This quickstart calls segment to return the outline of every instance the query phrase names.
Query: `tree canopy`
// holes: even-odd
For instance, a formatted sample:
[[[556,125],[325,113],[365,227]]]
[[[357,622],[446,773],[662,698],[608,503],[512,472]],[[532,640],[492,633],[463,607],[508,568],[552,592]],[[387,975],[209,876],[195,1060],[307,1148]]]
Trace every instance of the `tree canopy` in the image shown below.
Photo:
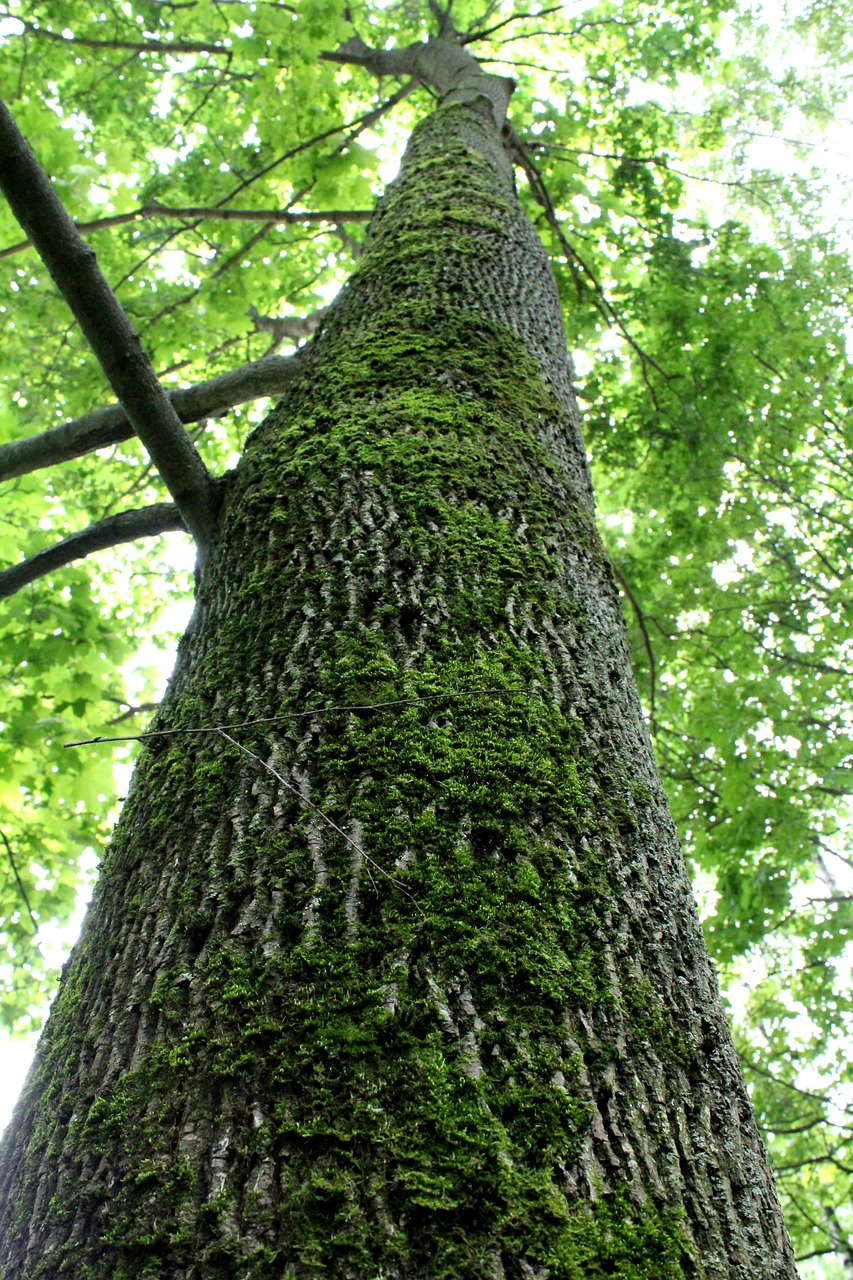
[[[650,730],[687,854],[696,871],[711,954],[739,1000],[736,1033],[771,1147],[798,1254],[818,1256],[847,1249],[852,1151],[848,932],[853,925],[849,824],[851,754],[849,576],[853,455],[845,326],[853,283],[846,243],[828,221],[808,149],[842,110],[850,38],[843,7],[805,4],[783,22],[801,57],[785,56],[780,24],[720,2],[523,5],[494,1],[336,5],[323,0],[127,0],[122,4],[23,1],[0,12],[0,92],[99,261],[210,471],[224,474],[358,255],[365,222],[409,130],[431,102],[404,52],[448,21],[489,71],[515,79],[510,138],[522,199],[553,260],[576,366],[600,518],[625,603]],[[134,660],[144,643],[170,650],[176,606],[193,588],[183,534],[147,537],[180,527],[158,474],[110,396],[102,371],[49,276],[4,203],[0,208],[0,480],[0,576],[0,657],[6,685],[0,740],[2,1016],[9,1027],[28,1027],[56,979],[42,957],[45,924],[66,918],[106,839],[115,801],[114,767],[133,755],[131,742],[65,747],[66,742],[141,733],[156,693],[156,675]],[[329,56],[352,40],[399,55],[378,69]],[[791,164],[782,172],[764,162],[784,136]],[[85,539],[21,569],[21,563],[78,534]]]

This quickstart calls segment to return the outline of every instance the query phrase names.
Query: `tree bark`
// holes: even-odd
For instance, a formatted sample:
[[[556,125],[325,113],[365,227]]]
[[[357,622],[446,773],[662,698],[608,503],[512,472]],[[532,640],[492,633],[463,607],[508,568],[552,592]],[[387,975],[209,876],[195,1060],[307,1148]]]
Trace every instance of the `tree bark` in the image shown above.
[[[225,495],[221,531],[156,729],[212,729],[147,744],[4,1152],[0,1189],[5,1280],[130,1278],[490,1277],[779,1280],[797,1275],[730,1039],[631,677],[617,591],[598,536],[555,286],[542,248],[519,208],[498,128],[459,101],[442,106],[414,131],[400,176],[379,204],[359,267],[304,356],[282,403],[252,436]]]

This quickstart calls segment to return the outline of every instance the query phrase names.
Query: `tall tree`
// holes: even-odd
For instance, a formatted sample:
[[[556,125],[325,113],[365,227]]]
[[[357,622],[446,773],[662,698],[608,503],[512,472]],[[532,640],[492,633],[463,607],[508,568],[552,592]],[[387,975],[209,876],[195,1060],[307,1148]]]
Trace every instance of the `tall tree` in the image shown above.
[[[421,85],[443,102],[414,132],[401,177],[377,209],[354,281],[326,316],[302,320],[250,314],[261,340],[320,335],[295,361],[273,356],[172,398],[187,422],[261,392],[286,392],[210,505],[222,518],[202,567],[197,614],[104,872],[86,938],[73,963],[7,1157],[18,1177],[9,1249],[31,1237],[31,1274],[228,1274],[251,1258],[252,1274],[553,1274],[793,1274],[712,985],[627,671],[615,586],[591,521],[591,498],[557,302],[544,257],[516,203],[508,154],[518,161],[559,251],[578,273],[580,312],[613,316],[613,300],[553,214],[581,193],[553,166],[545,187],[527,141],[501,127],[511,84],[483,73],[466,48],[519,16],[476,15],[461,35],[437,10],[429,43],[362,39],[326,14],[322,31],[343,41],[316,65],[403,78],[393,104]],[[649,402],[617,400],[605,365],[592,437],[607,441],[618,421],[625,460],[648,439],[686,453],[678,550],[690,559],[689,501],[721,491],[727,444],[702,418],[721,352],[688,355],[695,394],[688,402],[666,335],[683,333],[693,251],[667,231],[666,199],[650,178],[663,159],[603,154],[610,174],[595,196],[618,228],[626,189],[658,226],[650,253],[625,236],[615,273],[666,273],[668,289],[617,317],[638,361]],[[346,247],[365,210],[295,211],[305,183],[281,209],[151,198],[102,222],[129,228],[151,219],[185,219],[216,285],[272,230],[332,223]],[[208,531],[164,472],[178,503],[110,517],[4,576],[10,591],[101,545],[188,522],[208,544]],[[5,450],[8,476],[127,440],[132,429],[120,410],[106,410]],[[73,38],[111,56],[217,58],[228,45],[172,26],[164,40],[113,21]],[[644,562],[619,567],[648,665],[654,723],[671,714],[654,682],[662,642],[649,639],[650,580],[668,560],[647,538]],[[773,276],[719,238],[720,298]],[[661,25],[642,42],[646,67],[703,40],[699,15],[688,33]],[[766,895],[740,919],[718,915],[723,955],[759,935]],[[238,225],[249,216],[262,226],[227,256],[196,230],[212,218]],[[192,283],[147,310],[146,327],[211,297]],[[619,110],[620,145],[663,127],[656,113]],[[628,19],[602,12],[584,25],[640,43]],[[70,40],[37,20],[23,25],[37,49]],[[245,77],[229,51],[203,92]],[[711,785],[711,824],[738,791]],[[601,117],[619,78],[602,60]],[[553,119],[545,136],[556,156],[571,140]],[[85,685],[56,709],[87,715]],[[635,509],[649,470],[633,461]],[[259,154],[244,185],[269,171]],[[239,37],[261,42],[258,21]]]
[[[205,538],[196,612],[169,696],[140,767],[8,1144],[3,1183],[6,1275],[36,1275],[347,1274],[587,1274],[631,1266],[636,1274],[794,1275],[765,1161],[736,1065],[630,674],[617,591],[597,534],[556,292],[544,253],[519,208],[502,132],[511,83],[485,74],[450,29],[426,43],[388,54],[351,39],[333,57],[429,83],[441,104],[412,134],[400,176],[373,216],[360,268],[328,315],[285,398],[252,438],[228,484],[216,538]]]

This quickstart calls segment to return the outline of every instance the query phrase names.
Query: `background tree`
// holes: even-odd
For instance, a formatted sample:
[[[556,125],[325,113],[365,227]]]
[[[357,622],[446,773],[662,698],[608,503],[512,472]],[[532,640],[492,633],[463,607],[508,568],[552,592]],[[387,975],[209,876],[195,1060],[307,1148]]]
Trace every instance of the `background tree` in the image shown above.
[[[812,1111],[794,1108],[804,1059],[845,1067],[837,1046],[850,1014],[832,959],[843,954],[848,923],[838,803],[849,779],[849,724],[844,683],[850,653],[843,584],[849,547],[850,444],[844,412],[848,373],[840,327],[850,272],[825,235],[814,234],[815,205],[803,187],[750,170],[742,136],[778,126],[793,101],[806,114],[833,109],[835,82],[785,80],[783,97],[755,62],[750,83],[714,51],[720,11],[619,7],[574,14],[453,11],[471,49],[521,81],[513,101],[522,197],[551,249],[567,308],[570,345],[600,354],[581,382],[600,509],[626,600],[652,729],[686,847],[717,896],[707,928],[719,963],[735,974],[745,953],[767,970],[744,1051],[755,1063],[768,1124],[794,1152],[782,1162],[807,1173],[792,1190],[800,1252],[837,1248],[826,1213],[846,1204],[845,1149],[823,1137],[826,1105],[810,1088]],[[16,10],[4,49],[3,89],[49,170],[69,185],[57,188],[82,223],[104,218],[92,241],[164,380],[202,381],[304,336],[358,247],[376,185],[378,120],[399,137],[425,109],[424,88],[384,83],[378,106],[372,75],[319,58],[354,34],[351,23],[321,7],[163,6],[81,15],[53,6]],[[17,968],[8,985],[10,1018],[23,1016],[41,970],[32,942],[33,921],[67,910],[77,875],[77,849],[101,839],[111,767],[103,747],[63,753],[60,744],[130,710],[119,667],[151,626],[174,568],[132,550],[130,583],[116,559],[95,588],[88,566],[70,568],[16,596],[3,646],[18,693],[7,714],[6,933]],[[15,310],[5,352],[15,405],[7,433],[17,439],[103,403],[103,380],[36,261],[21,250],[6,257]],[[114,427],[81,443],[109,445],[113,456],[82,454],[45,474],[8,470],[8,559],[123,508],[164,497],[135,443]],[[435,20],[404,8],[348,14],[373,47],[406,46]],[[246,420],[240,409],[199,433],[198,444],[213,470],[232,462]],[[726,182],[728,219],[709,223],[690,192]],[[819,12],[801,17],[817,51],[832,46],[834,18]],[[281,359],[239,393],[278,392],[289,376]],[[814,1024],[792,1040],[791,1017],[806,1005]],[[701,110],[683,112],[689,76]],[[201,401],[202,415],[236,402],[230,398]]]

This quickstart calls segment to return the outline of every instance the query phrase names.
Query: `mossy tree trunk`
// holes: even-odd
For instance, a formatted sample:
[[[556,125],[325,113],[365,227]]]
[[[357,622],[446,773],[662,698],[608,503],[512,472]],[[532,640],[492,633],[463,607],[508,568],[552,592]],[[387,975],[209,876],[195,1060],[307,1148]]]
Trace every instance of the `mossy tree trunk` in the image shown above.
[[[718,998],[632,680],[617,592],[597,534],[554,283],[543,250],[518,207],[499,131],[474,104],[444,104],[413,133],[401,176],[379,204],[361,264],[306,356],[299,382],[253,436],[227,488],[222,525],[157,728],[182,731],[147,744],[4,1154],[1,1183],[4,1280],[377,1277],[724,1278],[779,1280],[796,1274]]]

